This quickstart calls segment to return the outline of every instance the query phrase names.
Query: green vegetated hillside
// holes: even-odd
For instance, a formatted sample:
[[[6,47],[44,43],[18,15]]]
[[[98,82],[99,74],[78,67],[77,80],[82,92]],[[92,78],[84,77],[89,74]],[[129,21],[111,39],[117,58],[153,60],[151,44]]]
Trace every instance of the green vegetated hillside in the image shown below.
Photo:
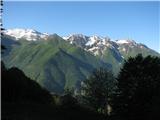
[[[116,51],[110,48],[107,48],[104,53],[104,54],[101,58],[102,60],[112,65],[112,70],[115,75],[117,75],[120,69],[121,65],[122,64],[124,60],[119,52],[120,51]]]
[[[8,68],[15,66],[24,71],[25,74],[32,79],[36,80],[38,83],[52,92],[62,93],[66,88],[79,88],[80,85],[82,80],[85,80],[88,75],[91,74],[94,69],[101,67],[105,67],[109,69],[111,69],[111,65],[107,63],[102,61],[97,57],[96,57],[90,53],[80,48],[70,44],[57,35],[55,34],[51,36],[46,40],[32,41],[27,41],[22,39],[17,41],[13,40],[12,39],[11,37],[7,36],[3,36],[2,39],[2,44],[7,48],[2,57],[3,60]]]

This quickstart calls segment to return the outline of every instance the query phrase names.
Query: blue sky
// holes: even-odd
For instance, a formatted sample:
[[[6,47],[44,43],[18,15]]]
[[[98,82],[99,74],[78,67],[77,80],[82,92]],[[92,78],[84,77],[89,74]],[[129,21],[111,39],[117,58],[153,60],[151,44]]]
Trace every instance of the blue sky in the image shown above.
[[[159,52],[160,52],[160,33],[159,29],[160,25],[159,19],[160,13],[160,2],[15,2],[5,2],[4,4],[3,25],[6,29],[11,28],[30,28],[35,29],[41,32],[56,33],[61,36],[65,36],[74,33],[81,33],[89,36],[93,35],[108,36],[113,39],[126,39],[128,38],[133,39],[137,42],[140,42],[145,44],[149,47]]]

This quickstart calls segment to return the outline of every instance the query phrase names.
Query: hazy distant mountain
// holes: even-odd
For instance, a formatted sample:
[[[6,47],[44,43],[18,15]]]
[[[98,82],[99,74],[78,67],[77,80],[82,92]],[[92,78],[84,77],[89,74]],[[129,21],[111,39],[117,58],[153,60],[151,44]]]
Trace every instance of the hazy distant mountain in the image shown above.
[[[67,88],[79,88],[82,80],[85,80],[86,77],[91,74],[93,70],[99,67],[105,67],[109,69],[112,69],[115,74],[117,74],[124,60],[130,56],[134,56],[138,54],[138,53],[142,53],[144,56],[149,55],[153,55],[160,56],[158,53],[144,45],[136,42],[132,40],[119,40],[113,41],[108,37],[103,38],[98,36],[87,36],[80,34],[76,34],[70,35],[66,37],[61,37],[56,34],[51,35],[38,32],[34,30],[30,29],[12,29],[4,31],[4,35],[5,34],[2,38],[2,44],[7,48],[2,57],[2,58],[8,67],[16,66],[17,67],[24,71],[25,74],[35,80],[43,86],[47,88],[48,90],[57,92],[61,93]]]

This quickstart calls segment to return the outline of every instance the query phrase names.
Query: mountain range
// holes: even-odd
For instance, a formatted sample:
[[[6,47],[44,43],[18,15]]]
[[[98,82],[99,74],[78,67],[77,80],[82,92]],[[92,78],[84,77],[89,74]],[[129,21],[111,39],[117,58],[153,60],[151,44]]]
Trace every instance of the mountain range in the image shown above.
[[[42,86],[46,88],[51,92],[62,93],[66,89],[79,89],[81,82],[87,78],[94,70],[100,67],[103,67],[113,71],[114,75],[117,75],[119,71],[121,66],[123,65],[123,61],[129,57],[133,57],[140,53],[144,56],[151,55],[156,56],[160,56],[160,54],[153,50],[149,48],[145,45],[140,43],[137,43],[133,40],[126,39],[118,40],[112,40],[108,37],[90,36],[79,34],[73,34],[65,37],[61,37],[56,34],[52,34],[42,33],[32,29],[9,29],[4,31],[4,35],[2,37],[2,44],[7,48],[2,55],[2,59],[8,68],[15,66],[24,71],[27,76],[35,80]]]

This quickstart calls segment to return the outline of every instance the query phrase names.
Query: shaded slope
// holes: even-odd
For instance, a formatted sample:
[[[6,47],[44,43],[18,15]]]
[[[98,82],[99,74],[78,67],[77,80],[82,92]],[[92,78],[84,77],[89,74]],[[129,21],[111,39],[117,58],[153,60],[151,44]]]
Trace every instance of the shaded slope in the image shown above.
[[[18,103],[16,102],[23,103],[34,103],[51,104],[53,102],[53,98],[52,97],[49,93],[48,91],[43,88],[37,83],[26,76],[25,75],[22,71],[17,68],[14,68],[6,69],[3,63],[0,65],[2,65],[1,69],[2,69],[2,104],[5,103],[9,102]]]

